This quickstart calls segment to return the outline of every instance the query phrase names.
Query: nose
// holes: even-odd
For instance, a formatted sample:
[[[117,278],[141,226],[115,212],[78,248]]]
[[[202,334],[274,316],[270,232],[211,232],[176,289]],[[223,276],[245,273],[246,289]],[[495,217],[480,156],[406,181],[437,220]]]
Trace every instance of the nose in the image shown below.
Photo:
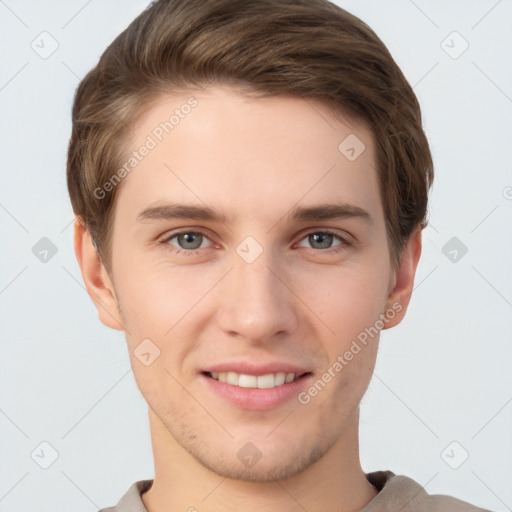
[[[234,253],[234,265],[232,270],[224,281],[221,293],[220,307],[217,312],[217,317],[220,328],[229,336],[241,338],[253,343],[265,343],[274,341],[281,336],[294,332],[297,325],[297,299],[292,292],[293,286],[291,273],[286,271],[283,263],[278,261],[278,257],[274,258],[269,251],[265,251],[254,261],[249,263]]]

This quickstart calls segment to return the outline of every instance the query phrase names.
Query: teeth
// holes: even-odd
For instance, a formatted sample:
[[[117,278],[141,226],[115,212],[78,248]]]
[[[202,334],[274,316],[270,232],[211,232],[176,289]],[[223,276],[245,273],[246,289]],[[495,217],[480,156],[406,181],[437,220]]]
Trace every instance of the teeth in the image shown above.
[[[265,374],[267,375],[258,376],[257,379],[257,387],[260,389],[266,389],[275,387],[275,378],[274,374]]]
[[[276,374],[275,375],[275,384],[276,386],[284,384],[286,381],[286,375],[284,372],[280,372]],[[292,381],[295,375],[295,374],[289,374],[293,376]]]
[[[237,385],[239,384],[239,380],[238,375],[234,372],[227,372],[226,375],[226,382],[229,384],[233,385]]]
[[[250,375],[243,374],[239,374],[238,377],[238,383],[233,383],[233,385],[237,385],[241,387],[250,388],[257,388],[257,383],[258,377]]]
[[[231,371],[229,372],[213,372],[210,374],[213,379],[233,385],[241,387],[250,388],[268,389],[288,383],[292,382],[297,377],[295,373],[288,373],[280,372],[257,376],[245,374],[239,374]]]

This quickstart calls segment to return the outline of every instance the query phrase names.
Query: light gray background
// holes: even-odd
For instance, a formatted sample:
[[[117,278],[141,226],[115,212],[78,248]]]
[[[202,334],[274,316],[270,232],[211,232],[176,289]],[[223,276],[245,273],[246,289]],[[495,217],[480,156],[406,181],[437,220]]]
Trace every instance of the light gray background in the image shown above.
[[[408,315],[401,326],[383,333],[375,375],[361,406],[361,457],[364,471],[386,469],[415,478],[430,493],[449,494],[494,511],[512,510],[512,341],[510,325],[512,309],[512,229],[512,165],[510,155],[512,136],[512,1],[339,0],[338,4],[365,20],[387,45],[419,96],[434,157],[436,174],[430,212],[431,225],[424,233],[424,250]],[[133,481],[154,477],[145,403],[136,387],[122,333],[111,331],[102,325],[82,284],[72,245],[72,215],[65,184],[65,156],[70,129],[70,111],[75,88],[114,37],[145,7],[146,1],[63,0],[50,2],[0,0],[0,127],[1,133],[0,220],[2,231],[0,295],[2,341],[0,359],[0,512],[72,510],[90,512],[115,503]],[[58,252],[44,263],[31,250],[42,237],[50,238]],[[444,246],[454,236],[469,249],[454,263],[443,252]],[[45,60],[31,48],[32,41],[49,50],[51,42],[42,32],[47,30],[60,46]],[[47,470],[39,466],[51,462],[51,449],[40,442],[47,441],[59,455]],[[457,470],[450,467],[461,462],[466,451],[470,456]],[[469,48],[455,59],[463,47],[465,39]]]

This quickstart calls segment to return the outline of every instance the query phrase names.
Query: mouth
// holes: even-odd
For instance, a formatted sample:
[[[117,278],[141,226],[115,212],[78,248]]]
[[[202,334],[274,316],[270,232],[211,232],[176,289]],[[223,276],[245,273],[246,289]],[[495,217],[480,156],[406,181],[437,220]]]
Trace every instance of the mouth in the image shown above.
[[[270,411],[293,401],[310,383],[313,378],[310,368],[284,361],[277,361],[257,362],[251,361],[233,360],[214,364],[200,370],[200,380],[205,386],[205,392],[215,400],[219,399],[223,402],[238,409],[257,411]]]
[[[263,375],[255,375],[233,372],[235,371],[228,371],[226,372],[202,372],[205,376],[217,381],[242,388],[263,389],[270,389],[280,387],[294,382],[310,374],[310,372],[299,373],[287,372],[268,373]]]

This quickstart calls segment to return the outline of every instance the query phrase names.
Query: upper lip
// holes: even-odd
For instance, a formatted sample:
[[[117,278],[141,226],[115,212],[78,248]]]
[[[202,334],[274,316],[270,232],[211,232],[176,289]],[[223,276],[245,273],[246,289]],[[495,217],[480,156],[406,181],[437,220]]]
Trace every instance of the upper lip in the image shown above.
[[[305,373],[309,373],[309,370],[304,367],[286,362],[279,362],[279,361],[257,364],[253,362],[245,361],[232,361],[211,365],[202,369],[202,373],[210,373],[235,372],[240,374],[244,374],[258,376],[269,374],[282,372],[287,373],[293,373],[297,375],[301,375]]]

